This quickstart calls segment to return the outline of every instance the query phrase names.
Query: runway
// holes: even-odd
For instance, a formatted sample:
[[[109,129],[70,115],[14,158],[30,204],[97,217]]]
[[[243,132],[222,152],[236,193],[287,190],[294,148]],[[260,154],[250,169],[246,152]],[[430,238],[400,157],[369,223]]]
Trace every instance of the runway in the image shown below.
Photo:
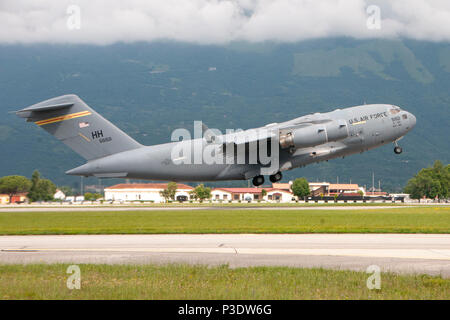
[[[280,266],[317,267],[365,271],[369,265],[377,265],[384,271],[404,273],[422,273],[450,278],[450,235],[444,234],[229,234],[208,234],[202,235],[183,234],[179,235],[86,235],[42,236],[0,236],[0,263],[87,263],[132,264],[154,263],[158,264],[179,263],[217,265],[227,264],[231,267],[264,266]]]

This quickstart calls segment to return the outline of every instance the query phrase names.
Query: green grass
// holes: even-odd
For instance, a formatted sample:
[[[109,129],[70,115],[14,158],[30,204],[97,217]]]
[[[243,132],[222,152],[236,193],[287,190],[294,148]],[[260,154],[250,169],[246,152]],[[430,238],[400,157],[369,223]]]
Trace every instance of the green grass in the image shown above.
[[[435,207],[417,208],[406,208],[354,210],[240,210],[217,209],[213,210],[177,210],[145,211],[57,212],[0,212],[0,235],[49,234],[131,234],[147,233],[151,234],[174,233],[450,233],[450,207]]]
[[[16,208],[20,209],[27,208],[51,208],[66,207],[83,208],[102,207],[106,208],[113,207],[135,207],[139,208],[156,207],[221,207],[225,208],[230,207],[243,207],[247,208],[256,207],[330,207],[362,206],[364,207],[371,206],[375,207],[380,206],[401,206],[410,207],[411,205],[407,203],[379,202],[368,202],[364,203],[358,202],[350,202],[344,203],[331,201],[327,203],[321,202],[307,202],[309,203],[301,202],[278,203],[276,202],[255,202],[249,203],[245,201],[228,203],[230,202],[211,202],[207,201],[202,203],[177,202],[165,203],[154,203],[133,201],[121,204],[116,203],[112,204],[106,202],[102,204],[98,203],[92,203],[86,202],[82,204],[68,204],[64,203],[40,204],[36,204],[16,205],[12,206],[8,205],[3,205],[3,208],[14,210]],[[416,206],[426,207],[430,205],[421,205],[413,204]]]
[[[66,285],[67,279],[70,275],[66,273],[68,265],[58,264],[37,264],[35,265],[0,265],[0,299],[285,299],[450,299],[450,279],[420,275],[401,275],[381,273],[381,290],[369,290],[365,284],[369,275],[363,272],[292,268],[286,267],[259,267],[231,269],[226,266],[213,267],[181,265],[80,265],[81,275],[81,290],[69,290]]]

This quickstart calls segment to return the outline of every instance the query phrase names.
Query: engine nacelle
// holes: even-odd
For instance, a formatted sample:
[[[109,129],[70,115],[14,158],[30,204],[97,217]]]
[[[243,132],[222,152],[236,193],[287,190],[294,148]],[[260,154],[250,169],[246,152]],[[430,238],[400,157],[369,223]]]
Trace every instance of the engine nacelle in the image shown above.
[[[293,130],[285,134],[280,135],[280,144],[282,148],[287,148],[292,147],[296,149],[301,148],[312,147],[333,141],[338,141],[347,138],[349,134],[346,122],[343,120],[337,120],[324,124],[317,124]]]

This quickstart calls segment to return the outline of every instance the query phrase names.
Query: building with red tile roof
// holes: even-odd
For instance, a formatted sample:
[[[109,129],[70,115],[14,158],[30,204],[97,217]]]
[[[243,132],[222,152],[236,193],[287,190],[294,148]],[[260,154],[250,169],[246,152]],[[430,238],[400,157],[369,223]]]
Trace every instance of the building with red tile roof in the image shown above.
[[[266,201],[282,201],[284,202],[291,201],[293,196],[291,192],[287,190],[283,189],[267,187],[254,187],[252,188],[214,188],[211,193],[213,201],[259,201],[263,200]],[[263,190],[265,190],[265,195],[263,195]]]
[[[122,183],[104,189],[105,195],[105,200],[118,201],[148,201],[158,203],[165,202],[164,197],[159,193],[167,188],[168,183],[130,183],[132,184]],[[194,188],[191,186],[185,184],[177,183],[177,190],[174,198],[179,201],[187,201],[190,197],[190,193]]]

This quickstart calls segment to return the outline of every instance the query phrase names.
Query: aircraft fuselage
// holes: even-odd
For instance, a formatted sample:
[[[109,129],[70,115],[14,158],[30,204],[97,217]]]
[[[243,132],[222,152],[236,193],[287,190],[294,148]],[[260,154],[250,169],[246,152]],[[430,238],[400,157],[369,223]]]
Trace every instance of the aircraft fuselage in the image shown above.
[[[410,113],[395,106],[382,104],[375,104],[339,109],[326,113],[318,113],[301,117],[281,123],[272,124],[257,129],[269,128],[280,133],[280,142],[277,146],[279,154],[279,167],[273,174],[318,162],[362,152],[390,143],[395,143],[415,126],[416,118]],[[190,157],[194,157],[195,151],[193,145],[205,147],[210,143],[203,137],[198,139],[142,147],[91,160],[84,165],[68,171],[67,174],[88,176],[132,178],[137,179],[180,181],[197,181],[240,180],[249,179],[259,175],[259,171],[264,165],[257,163],[196,163],[187,163],[178,164],[173,161],[173,148],[187,143],[192,150]],[[326,143],[315,144],[315,139]]]

